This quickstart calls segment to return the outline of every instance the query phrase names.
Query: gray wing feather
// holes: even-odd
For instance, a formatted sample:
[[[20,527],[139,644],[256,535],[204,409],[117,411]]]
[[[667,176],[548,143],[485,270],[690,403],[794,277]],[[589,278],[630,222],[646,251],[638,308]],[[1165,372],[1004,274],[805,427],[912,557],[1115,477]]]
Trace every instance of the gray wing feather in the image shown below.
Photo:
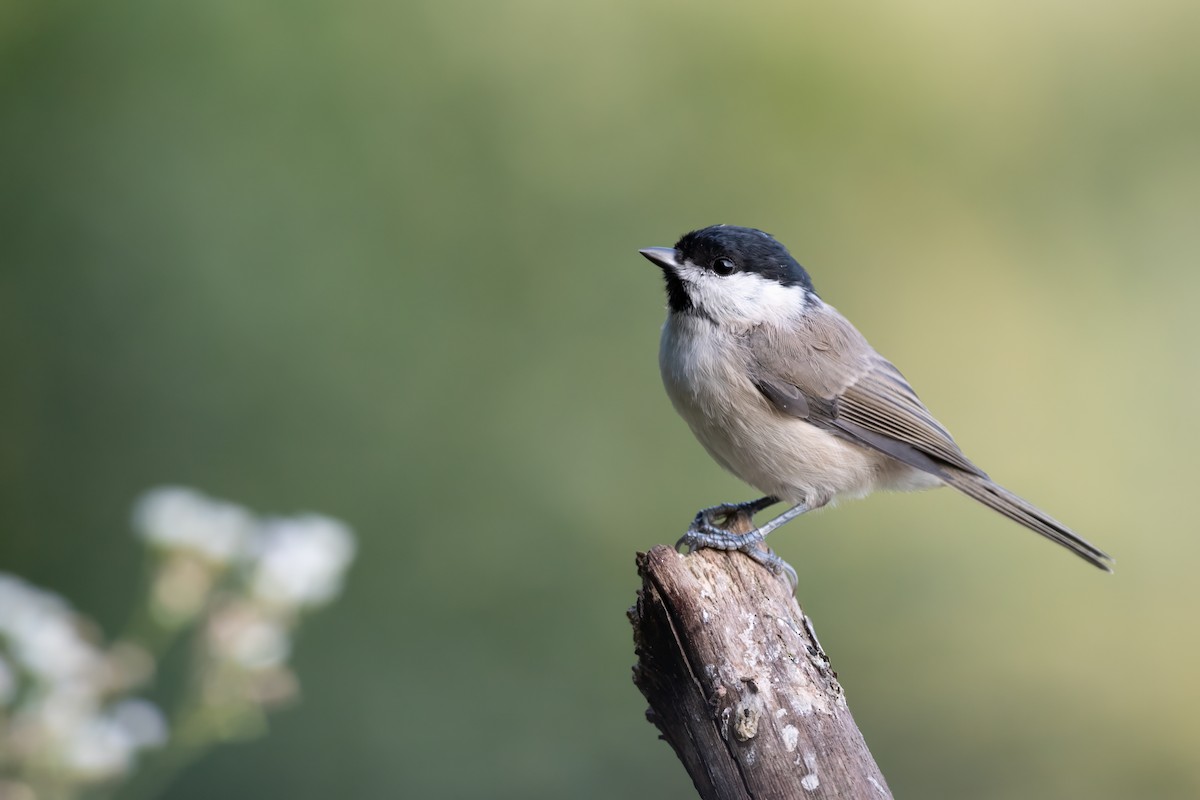
[[[775,382],[765,379],[755,379],[755,384],[759,391],[770,400],[775,407],[786,414],[802,419],[809,419],[812,415],[810,406],[803,392],[795,386],[785,382]]]
[[[942,477],[945,464],[983,478],[985,474],[966,458],[945,428],[936,421],[898,370],[872,348],[862,335],[834,309],[824,305],[813,309],[790,332],[764,326],[749,335],[752,380],[779,411],[814,423],[861,445],[870,447],[926,472]]]
[[[835,402],[835,423],[851,423],[904,443],[935,459],[973,474],[983,475],[982,471],[966,458],[948,432],[935,420],[904,381],[903,389],[897,388],[896,379],[886,373],[896,369],[880,357],[881,364],[846,389]]]
[[[918,469],[934,475],[965,494],[1068,549],[1103,570],[1111,571],[1111,557],[1020,497],[993,483],[988,476],[966,458],[948,432],[933,418],[899,371],[871,347],[857,330],[833,308],[822,305],[812,309],[793,329],[782,331],[763,326],[749,334],[750,369],[753,382],[780,412],[801,418],[860,445],[874,449]]]

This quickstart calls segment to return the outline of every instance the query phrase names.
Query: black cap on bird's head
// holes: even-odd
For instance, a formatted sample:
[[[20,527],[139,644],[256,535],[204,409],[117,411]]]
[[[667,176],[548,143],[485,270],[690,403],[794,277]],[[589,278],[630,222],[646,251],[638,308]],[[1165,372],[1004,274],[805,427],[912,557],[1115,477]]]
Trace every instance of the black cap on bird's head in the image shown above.
[[[727,225],[715,225],[687,233],[679,239],[674,248],[649,248],[639,251],[648,259],[662,268],[667,284],[668,297],[671,308],[677,311],[687,311],[694,306],[681,273],[682,266],[688,265],[712,277],[728,277],[739,273],[753,275],[785,287],[798,287],[809,294],[814,292],[810,276],[781,243],[768,234],[758,229]]]
[[[812,292],[813,288],[809,274],[791,255],[785,247],[769,234],[757,229],[726,225],[717,225],[686,233],[674,247],[684,260],[712,269],[719,274],[729,274],[730,265],[721,260],[733,261],[732,271],[752,272],[786,286],[801,286]]]

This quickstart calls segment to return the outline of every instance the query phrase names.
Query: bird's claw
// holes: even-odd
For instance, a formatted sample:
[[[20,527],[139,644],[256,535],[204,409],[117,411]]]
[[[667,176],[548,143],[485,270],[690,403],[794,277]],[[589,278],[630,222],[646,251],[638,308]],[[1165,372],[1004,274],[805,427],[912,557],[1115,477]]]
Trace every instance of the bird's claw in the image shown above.
[[[764,534],[756,527],[744,533],[736,533],[715,523],[720,518],[727,524],[731,524],[738,516],[749,514],[746,504],[717,506],[700,511],[684,535],[676,542],[675,549],[690,553],[698,549],[707,548],[727,551],[736,550],[743,552],[776,575],[785,577],[793,591],[797,587],[798,579],[796,571],[781,558],[768,548],[760,547],[764,540]]]
[[[739,548],[758,563],[766,567],[775,575],[784,577],[788,583],[793,593],[798,586],[798,574],[794,568],[770,549],[761,549],[756,547],[751,549]]]
[[[687,552],[702,548],[725,550],[738,550],[758,544],[764,539],[757,529],[741,534],[713,524],[698,517],[676,544],[676,549],[687,548]]]

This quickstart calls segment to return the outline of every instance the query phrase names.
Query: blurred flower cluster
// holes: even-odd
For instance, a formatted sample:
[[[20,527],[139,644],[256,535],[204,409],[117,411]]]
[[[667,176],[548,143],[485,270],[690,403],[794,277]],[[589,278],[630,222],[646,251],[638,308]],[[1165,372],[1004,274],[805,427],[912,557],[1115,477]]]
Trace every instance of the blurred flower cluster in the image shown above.
[[[148,548],[147,588],[142,602],[133,610],[127,631],[106,645],[97,627],[58,596],[0,572],[0,800],[60,800],[111,793],[149,797],[159,794],[176,771],[216,744],[263,733],[266,713],[296,697],[298,681],[288,664],[294,634],[305,613],[331,602],[339,593],[345,571],[355,556],[355,539],[344,523],[318,515],[263,519],[236,505],[209,498],[189,488],[166,487],[149,491],[135,506],[133,526]]]

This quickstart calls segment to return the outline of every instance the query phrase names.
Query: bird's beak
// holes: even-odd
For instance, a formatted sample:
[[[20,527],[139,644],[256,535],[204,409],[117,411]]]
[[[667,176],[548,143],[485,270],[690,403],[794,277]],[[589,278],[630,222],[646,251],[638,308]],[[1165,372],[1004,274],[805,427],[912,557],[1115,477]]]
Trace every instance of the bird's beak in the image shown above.
[[[651,262],[664,269],[674,269],[679,266],[674,249],[663,247],[652,247],[639,250],[640,253]]]

